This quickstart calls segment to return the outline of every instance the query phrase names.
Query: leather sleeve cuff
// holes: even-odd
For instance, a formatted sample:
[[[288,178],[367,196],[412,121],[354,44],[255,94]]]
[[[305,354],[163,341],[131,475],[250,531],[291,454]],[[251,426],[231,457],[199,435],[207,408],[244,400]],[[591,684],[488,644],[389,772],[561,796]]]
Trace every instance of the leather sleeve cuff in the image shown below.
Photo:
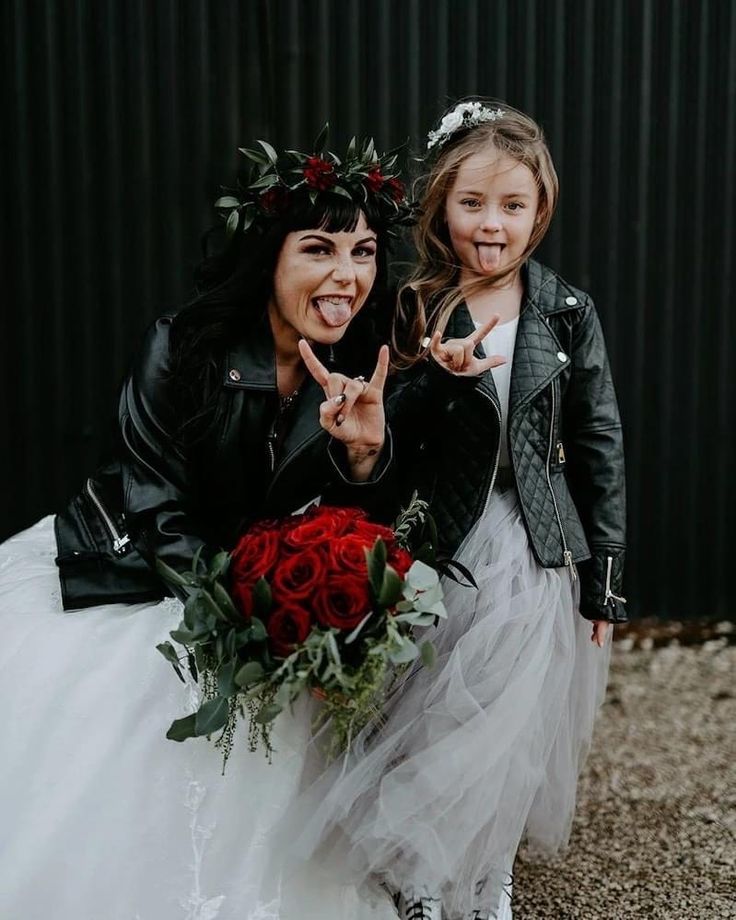
[[[343,443],[331,437],[328,446],[328,455],[334,467],[343,483],[354,488],[364,488],[373,486],[380,482],[393,462],[393,441],[390,429],[387,425],[385,435],[385,441],[375,466],[370,476],[365,481],[356,481],[351,478],[351,473],[346,449]]]
[[[596,550],[591,558],[579,564],[578,569],[581,581],[580,614],[588,620],[604,620],[611,623],[624,623],[629,621],[625,608],[626,599],[622,595],[623,572],[625,552],[622,548],[604,548]]]

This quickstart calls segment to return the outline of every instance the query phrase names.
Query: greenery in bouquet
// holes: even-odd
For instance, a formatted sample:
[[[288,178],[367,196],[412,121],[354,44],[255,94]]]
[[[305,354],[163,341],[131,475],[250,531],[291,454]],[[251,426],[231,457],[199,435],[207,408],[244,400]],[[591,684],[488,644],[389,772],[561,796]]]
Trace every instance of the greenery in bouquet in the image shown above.
[[[314,507],[303,514],[257,524],[244,534],[230,554],[219,553],[207,569],[196,557],[189,572],[177,573],[159,561],[159,572],[187,595],[182,622],[171,634],[172,641],[157,646],[183,681],[186,667],[203,690],[203,702],[197,711],[173,723],[166,736],[175,741],[219,733],[217,744],[229,755],[238,721],[248,718],[251,749],[262,743],[270,756],[272,749],[271,731],[274,719],[304,693],[320,699],[317,724],[328,722],[330,757],[348,748],[356,733],[379,716],[392,684],[404,669],[418,660],[431,667],[436,654],[429,638],[418,639],[415,629],[432,625],[446,615],[434,553],[435,531],[424,502],[415,499],[392,528],[371,522],[362,510],[352,508]]]

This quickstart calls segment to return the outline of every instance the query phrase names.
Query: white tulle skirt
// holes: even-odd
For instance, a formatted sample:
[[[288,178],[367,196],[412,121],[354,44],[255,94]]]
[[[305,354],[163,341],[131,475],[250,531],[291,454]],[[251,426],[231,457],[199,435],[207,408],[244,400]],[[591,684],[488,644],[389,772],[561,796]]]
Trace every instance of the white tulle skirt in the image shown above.
[[[519,843],[525,834],[530,846],[551,855],[567,844],[573,817],[577,779],[590,743],[596,712],[603,698],[610,656],[610,636],[602,650],[591,642],[592,626],[577,613],[576,589],[567,570],[542,569],[532,556],[514,488],[494,494],[488,510],[461,547],[458,558],[473,573],[479,590],[450,583],[445,586],[449,619],[430,633],[440,654],[435,669],[416,668],[392,698],[385,727],[378,733],[364,732],[350,754],[309,783],[291,809],[274,852],[295,864],[317,854],[324,867],[357,885],[378,877],[391,889],[440,896],[448,919],[468,917],[474,907],[498,912]]]
[[[181,606],[172,599],[155,605],[112,605],[64,614],[59,598],[52,519],[47,518],[0,546],[0,698],[4,712],[0,728],[0,917],[15,920],[351,920],[387,920],[397,917],[390,899],[381,890],[357,894],[353,887],[325,878],[316,864],[306,865],[287,883],[270,867],[269,831],[278,820],[286,821],[300,781],[311,728],[308,711],[281,717],[276,727],[277,754],[270,766],[261,752],[249,753],[241,731],[223,777],[221,755],[204,738],[177,744],[164,738],[171,720],[193,710],[197,688],[182,685],[155,648],[180,621]]]

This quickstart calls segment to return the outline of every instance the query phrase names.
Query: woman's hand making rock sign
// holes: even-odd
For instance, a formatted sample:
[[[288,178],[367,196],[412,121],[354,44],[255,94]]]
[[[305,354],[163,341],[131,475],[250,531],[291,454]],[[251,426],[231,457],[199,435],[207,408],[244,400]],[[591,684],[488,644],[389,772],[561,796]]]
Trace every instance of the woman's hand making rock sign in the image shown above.
[[[310,374],[323,389],[326,398],[320,407],[320,424],[331,436],[345,445],[352,477],[356,481],[365,481],[370,475],[376,463],[385,439],[385,417],[383,401],[383,393],[388,373],[389,349],[384,344],[379,351],[376,367],[370,380],[366,381],[363,377],[351,378],[338,373],[330,373],[317,358],[306,340],[302,339],[299,343],[299,350],[303,361]]]
[[[499,355],[494,355],[484,358],[479,358],[474,355],[475,349],[498,323],[501,318],[496,314],[472,334],[464,338],[458,339],[452,339],[442,342],[441,332],[436,331],[429,341],[429,350],[435,361],[443,368],[449,372],[459,376],[478,376],[487,370],[506,363],[506,359]]]

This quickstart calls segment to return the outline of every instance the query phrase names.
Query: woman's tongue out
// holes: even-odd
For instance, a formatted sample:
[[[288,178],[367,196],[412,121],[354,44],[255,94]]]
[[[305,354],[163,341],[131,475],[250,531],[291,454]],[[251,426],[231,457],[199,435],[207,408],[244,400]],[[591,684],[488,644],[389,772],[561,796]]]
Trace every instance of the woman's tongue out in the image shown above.
[[[497,270],[500,266],[501,256],[503,245],[495,243],[480,243],[476,245],[480,265],[482,272],[491,272]]]
[[[324,322],[331,327],[339,327],[344,325],[351,319],[351,310],[352,298],[338,297],[323,297],[314,299],[314,303]]]

